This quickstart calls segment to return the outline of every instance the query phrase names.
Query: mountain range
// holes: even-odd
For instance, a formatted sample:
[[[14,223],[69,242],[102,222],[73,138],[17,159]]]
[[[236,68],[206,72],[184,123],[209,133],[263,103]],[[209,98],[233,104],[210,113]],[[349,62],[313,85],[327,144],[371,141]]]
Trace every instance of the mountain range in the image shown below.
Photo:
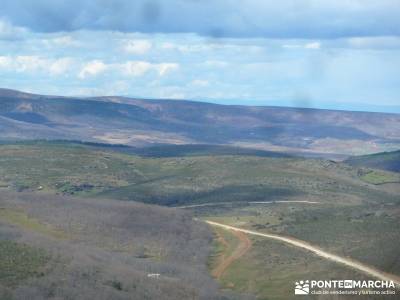
[[[69,97],[36,95],[8,89],[0,89],[0,140],[53,139],[77,140],[144,147],[162,145],[217,145],[309,155],[319,155],[335,157],[395,150],[400,147],[400,114],[343,111],[302,108],[226,105],[180,100],[153,100],[122,97]]]

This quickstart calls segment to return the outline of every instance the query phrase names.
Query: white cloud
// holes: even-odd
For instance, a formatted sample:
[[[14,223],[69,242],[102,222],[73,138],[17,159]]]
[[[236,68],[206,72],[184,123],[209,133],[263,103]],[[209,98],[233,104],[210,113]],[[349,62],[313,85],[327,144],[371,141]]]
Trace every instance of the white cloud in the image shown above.
[[[25,28],[21,27],[18,27],[14,26],[10,23],[5,20],[0,19],[0,40],[3,39],[11,39],[11,40],[20,38],[20,37],[28,32]]]
[[[17,56],[14,60],[14,67],[17,72],[31,72],[42,69],[46,68],[48,65],[48,61],[45,59],[38,56],[32,56],[26,55],[28,56]]]
[[[167,62],[165,63],[151,63],[147,61],[129,61],[121,63],[107,63],[100,60],[92,60],[78,64],[74,58],[68,57],[64,57],[57,59],[50,59],[37,56],[26,55],[22,56],[0,56],[0,68],[9,71],[24,73],[45,72],[50,75],[59,75],[71,73],[71,71],[78,72],[78,78],[83,79],[96,76],[108,70],[114,72],[127,76],[139,77],[149,72],[152,72],[160,77],[164,76],[179,69],[179,64]]]
[[[305,44],[304,48],[309,49],[320,49],[321,45],[319,42],[313,42]]]
[[[128,53],[133,54],[139,54],[139,55],[147,53],[152,47],[152,43],[147,40],[128,40],[130,41],[126,41],[123,47],[123,50]]]
[[[94,60],[78,64],[74,58],[66,57],[55,59],[50,59],[37,56],[32,56],[27,55],[23,56],[0,56],[0,70],[22,73],[26,73],[43,74],[44,71],[47,74],[57,76],[59,75],[70,74],[78,69],[78,78],[83,79],[96,76],[108,70],[112,72],[116,72],[123,75],[137,77],[142,76],[148,72],[152,72],[160,77],[164,76],[170,72],[179,69],[179,65],[175,63],[163,63],[155,64],[145,61],[128,61],[124,63],[106,63],[100,60]]]
[[[166,63],[154,64],[144,61],[129,61],[121,65],[122,69],[123,72],[128,75],[137,76],[141,76],[148,72],[149,71],[156,71],[159,76],[163,76],[170,72],[178,69],[179,65],[175,63]]]
[[[84,79],[88,77],[89,76],[95,76],[100,73],[104,72],[107,68],[107,65],[101,61],[99,60],[94,60],[85,64],[81,70],[78,75],[79,78]]]
[[[53,61],[49,66],[49,72],[54,75],[58,75],[63,74],[69,70],[74,63],[74,60],[70,58],[63,58]]]
[[[141,76],[147,72],[152,68],[152,66],[149,62],[141,61],[129,61],[122,65],[123,71],[126,73],[124,74],[135,76]]]
[[[305,43],[305,44],[298,40],[293,40],[292,39],[293,43],[288,44],[284,44],[283,43],[282,48],[289,49],[303,49],[301,48],[308,49],[313,49],[317,50],[321,48],[321,46],[320,42],[313,42]]]
[[[20,73],[43,71],[50,73],[52,75],[59,75],[65,73],[69,69],[73,62],[72,58],[67,58],[53,59],[45,58],[33,55],[20,55],[16,56],[0,56],[0,68]]]
[[[179,65],[175,63],[160,63],[162,64],[158,64],[154,65],[154,66],[158,72],[159,75],[162,76],[163,76],[171,71],[177,70],[179,67]]]
[[[73,59],[67,57],[58,59],[49,59],[37,56],[32,56],[27,55],[23,56],[17,56],[13,57],[9,56],[0,56],[0,68],[5,69],[12,71],[21,73],[36,72],[45,72],[51,75],[59,75],[64,73],[68,71],[74,63]]]
[[[12,59],[10,57],[6,56],[0,56],[0,67],[1,69],[5,69],[10,67],[12,63]]]

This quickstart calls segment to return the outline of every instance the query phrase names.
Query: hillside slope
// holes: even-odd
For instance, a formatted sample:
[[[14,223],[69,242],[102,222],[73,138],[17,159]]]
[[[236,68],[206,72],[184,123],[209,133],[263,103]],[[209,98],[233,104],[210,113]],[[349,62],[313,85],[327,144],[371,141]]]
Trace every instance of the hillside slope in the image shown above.
[[[354,166],[371,168],[383,170],[396,172],[400,172],[400,151],[394,151],[392,152],[377,153],[375,154],[367,155],[351,157],[344,162]]]
[[[212,234],[205,225],[194,221],[188,213],[182,211],[137,203],[110,200],[69,198],[51,195],[39,195],[32,193],[22,193],[16,194],[0,190],[0,299],[127,299],[227,299],[227,294],[220,292],[208,272],[206,265]],[[237,299],[232,293],[228,299]],[[161,274],[154,278],[148,274]],[[248,299],[244,295],[239,299]]]
[[[400,145],[400,114],[369,113],[295,108],[268,107],[230,106],[188,101],[158,100],[147,100],[118,97],[79,98],[35,95],[0,88],[0,122],[1,138],[10,140],[39,138],[48,139],[72,139],[142,146],[158,144],[218,144],[277,151],[315,153],[352,154],[372,153],[394,149]]]
[[[0,184],[15,191],[44,191],[63,194],[87,196],[95,196],[115,199],[139,201],[148,203],[174,206],[212,202],[253,201],[272,201],[281,199],[308,200],[323,195],[340,191],[353,192],[359,197],[371,198],[375,193],[365,188],[358,169],[345,164],[328,161],[290,157],[246,155],[207,155],[207,153],[179,156],[179,151],[173,156],[153,156],[151,150],[148,156],[144,151],[140,154],[122,152],[106,148],[73,143],[37,142],[37,143],[0,144]],[[158,153],[163,153],[162,148],[158,148]],[[369,188],[376,189],[372,184]]]

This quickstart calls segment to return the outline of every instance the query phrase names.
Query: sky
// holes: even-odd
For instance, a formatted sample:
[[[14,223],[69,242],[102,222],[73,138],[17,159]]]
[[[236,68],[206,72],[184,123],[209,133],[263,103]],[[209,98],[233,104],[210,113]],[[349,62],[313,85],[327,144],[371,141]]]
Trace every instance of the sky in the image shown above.
[[[77,96],[118,95],[145,98],[185,99],[228,104],[293,106],[374,111],[400,112],[400,0],[282,0],[278,1],[256,0],[116,0],[112,1],[104,0],[2,0],[0,8],[0,87],[16,89],[35,93]]]

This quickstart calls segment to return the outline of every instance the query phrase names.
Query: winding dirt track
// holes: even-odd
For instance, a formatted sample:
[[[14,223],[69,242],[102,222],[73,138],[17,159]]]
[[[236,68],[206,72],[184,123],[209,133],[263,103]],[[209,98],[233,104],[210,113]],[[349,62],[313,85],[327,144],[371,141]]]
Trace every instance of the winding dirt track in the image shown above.
[[[304,241],[300,240],[290,237],[286,237],[278,235],[262,233],[255,231],[239,228],[212,221],[206,220],[205,222],[210,225],[219,227],[235,232],[240,232],[252,235],[264,237],[274,239],[294,246],[300,248],[310,251],[319,256],[332,261],[340,263],[349,267],[353,269],[374,277],[380,280],[387,281],[393,281],[400,288],[400,277],[395,275],[386,273],[379,270],[375,268],[354,260],[349,258],[342,257],[325,251]]]
[[[217,267],[212,271],[212,275],[217,278],[220,279],[223,274],[226,270],[231,264],[242,256],[247,252],[249,251],[252,245],[251,242],[247,236],[247,235],[242,232],[238,231],[233,231],[232,233],[238,238],[239,242],[239,243],[235,250],[234,250],[230,256],[226,257],[224,256],[226,255],[221,256],[220,262],[219,263]],[[224,238],[220,235],[219,236],[219,240],[226,246],[228,246],[228,244]]]

